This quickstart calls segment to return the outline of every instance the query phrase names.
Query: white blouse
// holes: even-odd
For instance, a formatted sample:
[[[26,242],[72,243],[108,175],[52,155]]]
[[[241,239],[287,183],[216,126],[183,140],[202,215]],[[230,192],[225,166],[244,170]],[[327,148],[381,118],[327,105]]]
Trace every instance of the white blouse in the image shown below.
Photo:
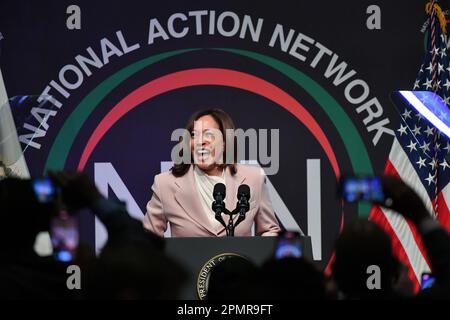
[[[214,200],[213,193],[214,188],[215,184],[220,183],[225,184],[225,171],[224,169],[221,177],[217,176],[210,176],[204,172],[196,166],[194,166],[194,175],[196,183],[196,186],[205,215],[206,214],[214,228],[218,229],[223,226],[215,219],[215,214],[212,209],[212,204]]]

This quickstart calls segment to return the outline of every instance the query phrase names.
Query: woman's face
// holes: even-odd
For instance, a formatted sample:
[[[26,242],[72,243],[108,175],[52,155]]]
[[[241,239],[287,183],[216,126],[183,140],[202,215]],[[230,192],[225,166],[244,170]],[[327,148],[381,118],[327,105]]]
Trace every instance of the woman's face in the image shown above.
[[[216,164],[221,163],[223,152],[223,136],[220,130],[219,124],[215,121],[213,117],[209,115],[206,115],[201,117],[194,122],[194,127],[191,133],[191,151],[193,155],[194,163],[202,170],[207,172],[216,168]]]

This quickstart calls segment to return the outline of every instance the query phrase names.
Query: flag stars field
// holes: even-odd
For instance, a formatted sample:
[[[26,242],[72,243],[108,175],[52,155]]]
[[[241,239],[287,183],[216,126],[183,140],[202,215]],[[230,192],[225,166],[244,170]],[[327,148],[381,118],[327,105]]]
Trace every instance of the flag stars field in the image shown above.
[[[410,152],[414,151],[413,150],[417,151],[416,146],[417,142],[414,142],[411,140],[409,145],[406,147],[410,148]]]
[[[401,117],[401,125],[395,132],[396,136],[393,143],[385,169],[385,174],[394,174],[407,183],[418,193],[427,205],[430,214],[440,222],[450,232],[450,203],[446,203],[450,196],[450,164],[445,158],[450,152],[450,141],[431,125],[424,116],[420,117],[410,104],[405,107],[398,110]],[[428,36],[425,56],[413,86],[414,94],[435,116],[448,123],[450,118],[450,86],[450,66],[448,52],[448,39],[441,29],[437,17],[428,25]],[[370,215],[370,219],[376,222],[391,235],[397,258],[408,267],[410,278],[415,285],[415,290],[420,290],[420,281],[422,273],[431,271],[430,266],[422,253],[424,249],[421,240],[409,227],[405,220],[394,218],[392,214],[381,207],[375,206]],[[442,98],[445,104],[436,98],[436,95]],[[436,90],[435,95],[430,94],[430,90]],[[430,13],[435,15],[435,10]]]

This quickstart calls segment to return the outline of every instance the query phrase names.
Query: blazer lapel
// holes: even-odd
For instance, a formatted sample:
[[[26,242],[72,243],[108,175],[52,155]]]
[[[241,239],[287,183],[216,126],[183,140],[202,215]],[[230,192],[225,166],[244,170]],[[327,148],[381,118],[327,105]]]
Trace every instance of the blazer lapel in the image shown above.
[[[189,170],[184,176],[176,178],[175,183],[179,188],[175,194],[175,199],[180,205],[191,219],[195,221],[199,226],[206,230],[213,235],[217,235],[217,231],[214,229],[204,211],[198,193],[196,186],[193,170],[192,164]],[[211,210],[211,215],[215,214]]]

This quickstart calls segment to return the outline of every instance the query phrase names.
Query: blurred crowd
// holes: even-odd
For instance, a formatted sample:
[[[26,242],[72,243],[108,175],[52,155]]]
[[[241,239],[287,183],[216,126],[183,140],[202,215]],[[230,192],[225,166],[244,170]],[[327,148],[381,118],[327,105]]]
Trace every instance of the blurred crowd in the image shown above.
[[[0,181],[0,212],[2,219],[0,266],[0,299],[178,299],[189,276],[186,268],[165,253],[165,239],[144,230],[142,223],[129,215],[123,203],[104,198],[87,176],[81,173],[54,172],[48,176],[57,189],[50,199],[40,199],[32,180],[9,178]],[[389,207],[413,223],[420,234],[432,269],[433,286],[415,293],[405,267],[394,257],[390,238],[381,228],[367,220],[358,220],[346,225],[336,241],[331,274],[324,274],[312,261],[304,257],[296,258],[270,259],[260,266],[240,257],[227,259],[210,271],[208,299],[221,301],[229,299],[321,299],[334,300],[359,299],[450,299],[450,236],[429,213],[419,197],[404,183],[391,177],[384,177],[383,182],[387,195],[391,199]],[[37,254],[34,247],[36,237],[41,231],[50,231],[52,222],[63,210],[74,216],[81,208],[88,208],[106,227],[109,240],[99,255],[90,247],[80,242],[71,261],[63,261],[53,255],[42,257]],[[68,278],[67,265],[78,265],[82,271],[81,290],[69,290],[67,284]],[[367,266],[378,265],[380,273],[378,289],[369,288]]]

